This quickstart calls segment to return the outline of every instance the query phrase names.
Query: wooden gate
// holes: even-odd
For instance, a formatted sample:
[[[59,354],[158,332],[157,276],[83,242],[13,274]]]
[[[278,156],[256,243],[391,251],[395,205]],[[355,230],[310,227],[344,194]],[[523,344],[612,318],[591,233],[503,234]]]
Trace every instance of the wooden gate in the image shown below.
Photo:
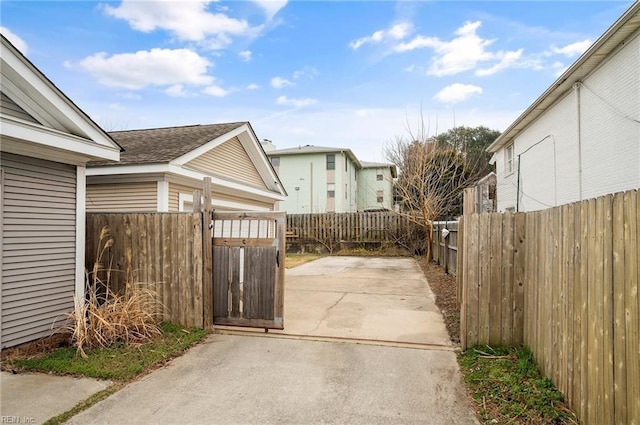
[[[284,273],[286,212],[234,212],[232,213],[213,213],[213,230],[213,314],[214,324],[223,325],[283,329]]]

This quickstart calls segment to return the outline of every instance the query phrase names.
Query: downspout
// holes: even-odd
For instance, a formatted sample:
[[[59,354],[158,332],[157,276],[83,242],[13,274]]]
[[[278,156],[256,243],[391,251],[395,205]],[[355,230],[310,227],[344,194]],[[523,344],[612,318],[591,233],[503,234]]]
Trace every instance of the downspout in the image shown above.
[[[521,176],[520,171],[520,158],[521,154],[518,154],[517,159],[518,163],[517,164],[517,183],[516,204],[516,212],[519,212],[520,196],[520,180]]]
[[[580,89],[581,83],[576,81],[573,86],[576,102],[576,119],[577,127],[576,131],[577,139],[578,161],[578,179],[579,201],[583,201],[583,191],[582,186],[583,182],[582,171],[582,166],[581,125],[581,108]]]
[[[309,213],[313,213],[314,212],[313,203],[313,192],[314,188],[313,183],[313,162],[310,162],[310,208]]]

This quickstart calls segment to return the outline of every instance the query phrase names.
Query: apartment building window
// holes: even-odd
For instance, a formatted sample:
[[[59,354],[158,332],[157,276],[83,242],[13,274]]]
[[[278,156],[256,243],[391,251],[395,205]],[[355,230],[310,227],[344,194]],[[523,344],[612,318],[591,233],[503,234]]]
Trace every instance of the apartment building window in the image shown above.
[[[505,148],[505,175],[507,175],[511,174],[515,171],[514,156],[514,147],[513,143],[512,143]]]
[[[347,184],[345,184],[345,188],[344,193],[345,200],[348,199],[347,196],[348,192],[348,188]]]
[[[378,181],[382,181],[383,179],[383,173],[382,169],[377,169],[376,172],[376,180]]]
[[[383,203],[384,201],[384,195],[382,190],[377,190],[376,193],[377,203]]]
[[[348,159],[347,157],[343,158],[345,159],[345,172],[349,171],[348,170]]]
[[[335,198],[335,184],[331,183],[330,183],[328,184],[327,185],[327,197],[330,198]]]
[[[327,154],[326,157],[326,169],[329,170],[334,170],[335,168],[335,154]]]
[[[276,157],[271,157],[271,162],[272,166],[276,167],[280,166],[280,157]]]

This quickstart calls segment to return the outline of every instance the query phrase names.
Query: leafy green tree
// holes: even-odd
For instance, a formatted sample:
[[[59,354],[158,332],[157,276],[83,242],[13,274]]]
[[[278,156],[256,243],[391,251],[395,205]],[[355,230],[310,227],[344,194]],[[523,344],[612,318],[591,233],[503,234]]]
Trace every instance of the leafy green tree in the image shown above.
[[[431,139],[439,144],[448,145],[463,153],[469,163],[477,164],[476,174],[474,178],[479,179],[496,170],[494,166],[490,164],[491,154],[486,151],[487,147],[496,140],[500,133],[499,131],[490,129],[484,126],[472,127],[458,126],[431,138]]]

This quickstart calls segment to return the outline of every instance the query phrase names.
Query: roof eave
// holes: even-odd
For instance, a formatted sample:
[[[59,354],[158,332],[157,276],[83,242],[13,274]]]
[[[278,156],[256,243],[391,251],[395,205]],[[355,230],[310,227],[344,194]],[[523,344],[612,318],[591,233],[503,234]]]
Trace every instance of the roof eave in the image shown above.
[[[632,33],[640,27],[640,20],[632,21],[632,18],[640,13],[640,2],[636,2],[586,51],[548,88],[485,150],[489,152],[496,152],[514,138],[558,99],[570,88],[597,68],[623,40],[617,40],[615,36],[625,25],[632,24]],[[606,47],[606,53],[597,54]],[[588,63],[592,57],[597,57],[595,61]]]
[[[102,141],[94,140],[95,143],[106,147],[110,149],[114,147],[120,152],[124,151],[123,147],[119,144],[86,113],[80,108],[61,90],[38,68],[3,35],[0,34],[3,45],[7,47],[15,56],[20,61],[32,72],[40,78],[42,82],[70,107],[77,114],[98,134]]]

